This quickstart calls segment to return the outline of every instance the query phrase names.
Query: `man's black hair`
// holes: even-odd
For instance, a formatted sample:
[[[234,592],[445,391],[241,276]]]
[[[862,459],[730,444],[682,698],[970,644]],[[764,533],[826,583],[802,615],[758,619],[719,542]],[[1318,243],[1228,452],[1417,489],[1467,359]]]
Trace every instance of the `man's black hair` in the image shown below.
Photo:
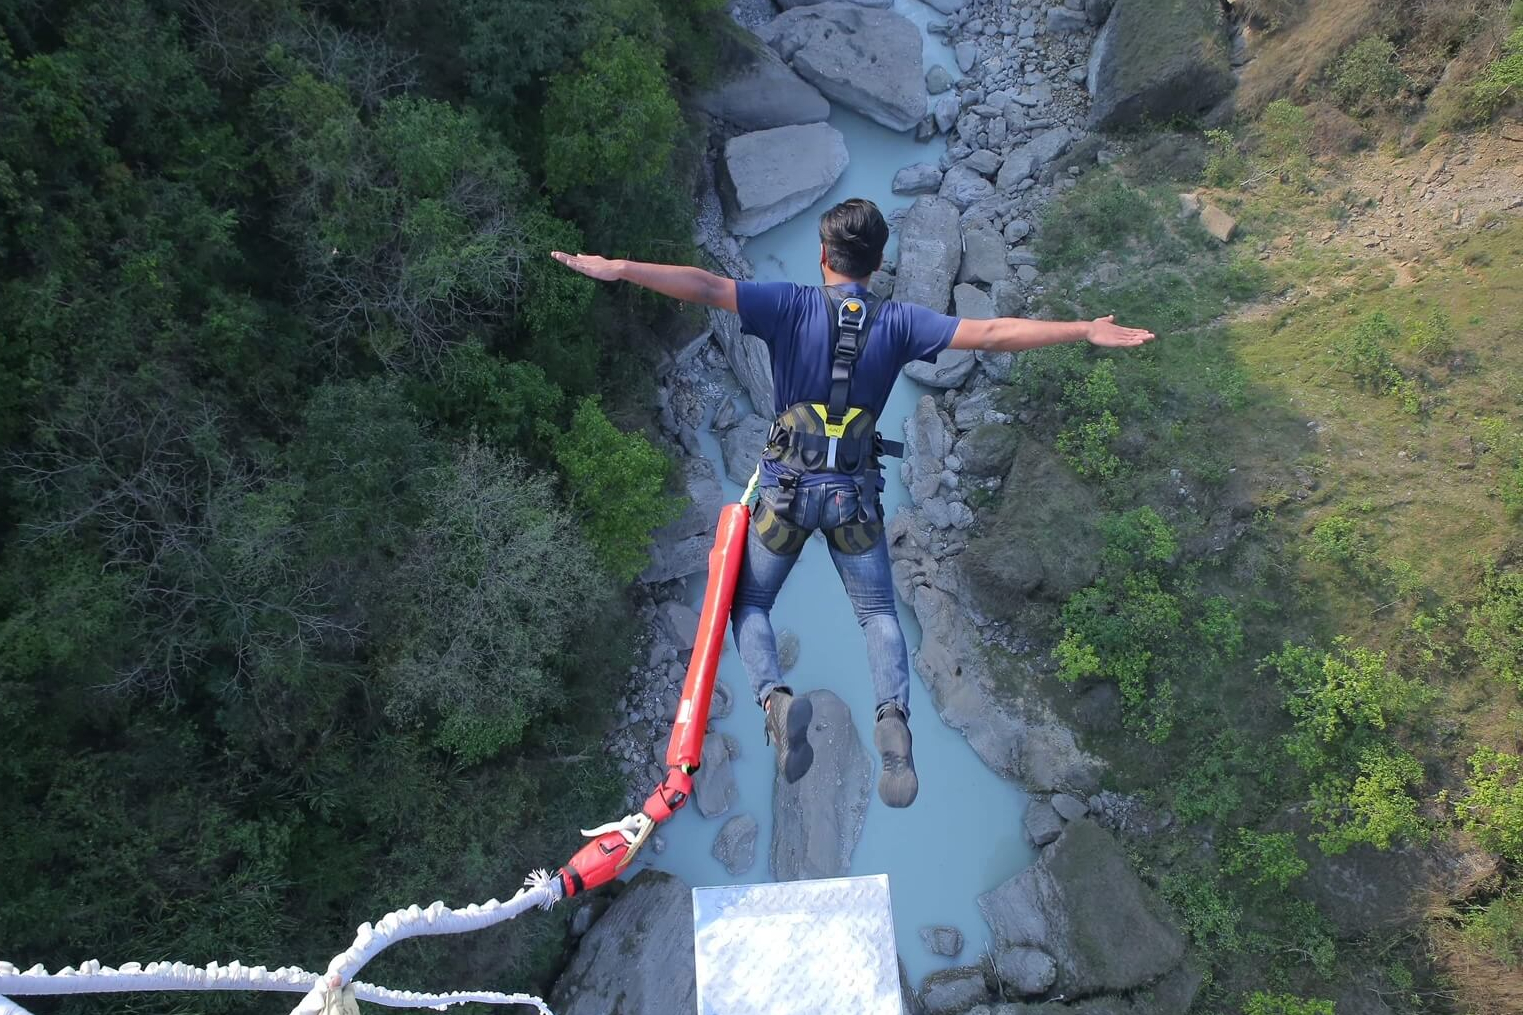
[[[878,207],[870,200],[854,198],[838,204],[826,211],[820,218],[819,233],[825,252],[827,265],[833,271],[852,279],[865,279],[880,266],[889,235],[889,228]]]

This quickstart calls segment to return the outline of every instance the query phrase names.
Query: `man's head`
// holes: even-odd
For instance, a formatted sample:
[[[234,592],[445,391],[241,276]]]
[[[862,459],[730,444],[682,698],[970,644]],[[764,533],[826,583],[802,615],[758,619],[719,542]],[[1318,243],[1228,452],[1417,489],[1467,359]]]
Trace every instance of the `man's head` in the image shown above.
[[[852,280],[864,280],[881,266],[884,250],[889,237],[889,228],[877,206],[868,199],[853,198],[833,206],[821,216],[819,230],[821,245],[821,267]]]

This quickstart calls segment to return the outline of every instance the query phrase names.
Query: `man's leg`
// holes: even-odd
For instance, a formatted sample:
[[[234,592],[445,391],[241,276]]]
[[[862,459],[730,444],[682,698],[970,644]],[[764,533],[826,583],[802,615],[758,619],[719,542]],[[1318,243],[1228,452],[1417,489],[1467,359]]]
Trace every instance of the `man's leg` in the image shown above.
[[[918,781],[912,757],[912,739],[907,725],[909,674],[907,647],[894,603],[892,576],[886,540],[880,536],[872,548],[862,553],[845,553],[832,544],[831,553],[866,639],[868,662],[877,701],[874,741],[882,760],[878,792],[886,804],[896,807],[909,807],[918,793]]]
[[[797,782],[812,764],[813,752],[807,742],[807,727],[812,718],[812,705],[807,698],[793,698],[792,689],[783,684],[770,612],[778,594],[799,555],[803,540],[794,540],[800,546],[780,553],[768,547],[754,520],[748,532],[746,551],[739,573],[731,611],[733,637],[757,703],[765,709],[767,737],[778,751],[779,763],[788,782]]]

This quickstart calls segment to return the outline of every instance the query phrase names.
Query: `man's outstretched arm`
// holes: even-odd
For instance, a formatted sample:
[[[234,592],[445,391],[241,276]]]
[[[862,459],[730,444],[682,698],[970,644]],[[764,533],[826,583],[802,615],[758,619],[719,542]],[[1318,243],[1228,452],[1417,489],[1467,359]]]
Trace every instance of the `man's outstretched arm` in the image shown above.
[[[1080,341],[1087,341],[1097,346],[1116,348],[1142,345],[1156,337],[1151,331],[1116,326],[1113,315],[1086,322],[1055,322],[1017,318],[999,318],[987,320],[960,320],[950,344],[952,348],[982,350],[994,352],[1019,351],[1050,345]]]
[[[554,250],[551,256],[568,267],[592,278],[605,281],[625,281],[683,301],[701,303],[735,313],[737,308],[735,282],[696,267],[659,264],[620,259],[609,259],[596,255],[579,254],[573,255]]]

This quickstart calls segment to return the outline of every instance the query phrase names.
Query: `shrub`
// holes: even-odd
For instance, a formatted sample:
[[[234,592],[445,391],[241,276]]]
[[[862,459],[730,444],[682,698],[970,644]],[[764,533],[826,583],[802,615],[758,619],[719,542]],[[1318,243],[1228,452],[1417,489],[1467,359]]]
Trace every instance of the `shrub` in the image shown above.
[[[1502,572],[1489,567],[1482,583],[1481,597],[1471,611],[1465,637],[1466,644],[1476,652],[1483,665],[1504,680],[1523,690],[1523,571],[1517,570]]]
[[[1297,179],[1303,179],[1310,168],[1310,147],[1313,130],[1313,120],[1306,110],[1285,99],[1280,99],[1270,104],[1261,116],[1258,124],[1259,146],[1261,154],[1272,162],[1281,172],[1290,174]]]
[[[1454,351],[1454,336],[1451,322],[1447,314],[1441,309],[1435,308],[1428,316],[1412,325],[1407,340],[1408,348],[1412,354],[1428,363],[1437,364],[1448,360]]]
[[[1250,995],[1245,1002],[1243,1009],[1244,1015],[1334,1015],[1335,1010],[1334,1002],[1329,1000],[1306,999],[1288,994],[1258,991]]]
[[[1183,870],[1165,874],[1159,884],[1159,893],[1174,907],[1196,947],[1208,955],[1239,951],[1244,946],[1240,927],[1243,915],[1240,908],[1214,875],[1197,871]]]
[[[1408,81],[1395,62],[1396,48],[1387,38],[1369,35],[1345,51],[1333,67],[1330,91],[1340,105],[1356,114],[1368,114],[1390,105]]]
[[[1170,563],[1178,552],[1179,544],[1173,529],[1152,507],[1146,506],[1120,514],[1109,514],[1102,519],[1100,525],[1108,557],[1114,566],[1123,567],[1134,561],[1145,566]]]
[[[1207,130],[1205,135],[1208,148],[1208,153],[1203,179],[1210,187],[1231,188],[1240,185],[1247,176],[1248,163],[1239,150],[1235,139],[1229,131],[1222,129]]]
[[[1116,250],[1135,237],[1146,237],[1156,230],[1159,219],[1158,208],[1145,192],[1130,186],[1114,173],[1095,173],[1086,178],[1060,201],[1053,203],[1046,212],[1035,247],[1047,269],[1079,264],[1102,250]]]
[[[1523,895],[1515,891],[1494,899],[1486,905],[1466,915],[1462,933],[1471,946],[1493,958],[1508,969],[1515,969],[1523,960]]]
[[[1337,855],[1357,844],[1366,843],[1385,850],[1398,838],[1422,842],[1428,838],[1429,828],[1417,812],[1417,802],[1408,791],[1420,786],[1423,780],[1422,768],[1415,758],[1400,748],[1387,744],[1372,744],[1364,749],[1358,763],[1358,774],[1351,780],[1341,773],[1330,775],[1314,786],[1310,809],[1313,818],[1323,829],[1311,836],[1326,855]]]
[[[1235,876],[1244,876],[1254,887],[1272,886],[1283,891],[1307,872],[1308,866],[1295,852],[1295,836],[1291,832],[1262,833],[1246,828],[1239,828],[1223,849],[1223,873]]]
[[[1481,746],[1469,758],[1471,774],[1466,783],[1466,795],[1455,803],[1455,811],[1465,830],[1473,834],[1481,845],[1513,863],[1523,863],[1523,758]]]
[[[1469,102],[1474,118],[1488,121],[1502,111],[1523,99],[1523,25],[1518,25],[1504,43],[1501,56],[1485,69],[1479,80],[1472,86]]]
[[[553,439],[553,453],[588,538],[604,566],[620,580],[630,581],[647,565],[652,532],[676,517],[682,506],[664,494],[669,462],[642,433],[621,433],[604,415],[595,397],[582,400],[567,431]]]
[[[1285,738],[1287,752],[1305,771],[1315,772],[1357,761],[1368,734],[1385,732],[1392,723],[1408,718],[1430,699],[1433,692],[1420,682],[1403,677],[1388,668],[1385,654],[1350,646],[1346,639],[1337,639],[1333,652],[1322,652],[1310,647],[1286,645],[1282,651],[1265,659],[1261,666],[1274,669],[1285,692],[1284,705],[1295,721],[1295,730]]]

